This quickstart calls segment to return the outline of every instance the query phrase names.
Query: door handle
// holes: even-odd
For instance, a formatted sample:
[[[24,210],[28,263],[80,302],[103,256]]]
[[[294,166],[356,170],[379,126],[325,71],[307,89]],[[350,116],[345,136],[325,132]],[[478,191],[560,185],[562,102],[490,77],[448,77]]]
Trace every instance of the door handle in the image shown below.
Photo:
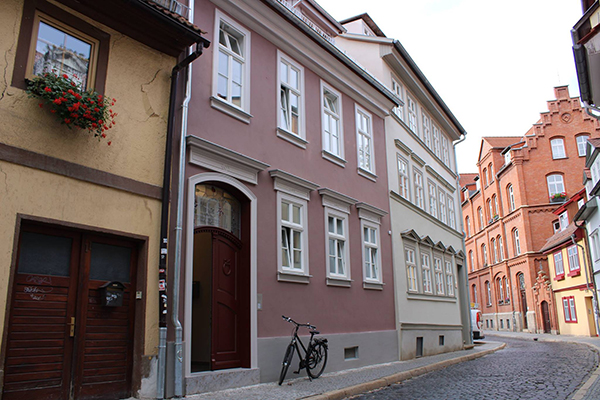
[[[75,317],[71,317],[70,320],[71,322],[66,324],[70,326],[70,337],[74,337],[75,331]]]

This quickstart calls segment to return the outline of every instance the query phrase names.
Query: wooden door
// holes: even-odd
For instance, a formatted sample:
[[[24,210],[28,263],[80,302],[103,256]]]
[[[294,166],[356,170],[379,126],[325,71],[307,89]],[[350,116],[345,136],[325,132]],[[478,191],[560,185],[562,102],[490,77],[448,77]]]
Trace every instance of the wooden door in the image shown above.
[[[133,243],[41,226],[23,226],[20,237],[10,313],[6,348],[3,399],[59,400],[110,399],[129,397],[131,388],[133,329],[133,281],[137,254]],[[126,286],[122,307],[101,307],[98,287],[109,281],[123,281]]]
[[[520,292],[521,296],[521,306],[523,322],[523,329],[528,329],[527,312],[527,305],[526,294],[525,290],[521,290]]]
[[[240,315],[240,260],[239,261],[241,243],[236,237],[224,231],[215,229],[212,234],[213,240],[213,268],[212,333],[211,362],[213,370],[229,368],[237,368],[242,366],[242,356],[241,352],[242,338]]]
[[[541,306],[543,323],[543,327],[544,333],[550,333],[551,331],[550,316],[548,304],[546,301],[542,301]]]

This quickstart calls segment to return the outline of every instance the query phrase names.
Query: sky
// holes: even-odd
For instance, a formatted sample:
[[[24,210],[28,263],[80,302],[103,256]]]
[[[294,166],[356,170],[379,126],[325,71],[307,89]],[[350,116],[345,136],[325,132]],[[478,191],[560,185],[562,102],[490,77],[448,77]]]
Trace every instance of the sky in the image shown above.
[[[554,86],[568,85],[571,97],[579,96],[573,55],[570,30],[582,16],[580,0],[507,0],[501,1],[473,0],[316,0],[319,4],[338,21],[367,12],[387,37],[399,40],[467,132],[467,139],[456,147],[459,173],[474,172],[482,136],[522,136],[540,117],[540,113],[547,110],[547,101],[555,99]]]

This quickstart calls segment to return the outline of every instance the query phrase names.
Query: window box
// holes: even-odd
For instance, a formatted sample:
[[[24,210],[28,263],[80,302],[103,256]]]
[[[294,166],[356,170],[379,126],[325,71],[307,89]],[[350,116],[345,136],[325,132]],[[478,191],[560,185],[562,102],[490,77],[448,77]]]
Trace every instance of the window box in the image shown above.
[[[566,199],[566,193],[564,192],[560,192],[562,193],[556,193],[551,196],[550,197],[550,202],[553,203],[561,203],[565,201]]]
[[[557,281],[558,281],[566,279],[565,278],[564,272],[563,274],[558,275],[553,279]]]

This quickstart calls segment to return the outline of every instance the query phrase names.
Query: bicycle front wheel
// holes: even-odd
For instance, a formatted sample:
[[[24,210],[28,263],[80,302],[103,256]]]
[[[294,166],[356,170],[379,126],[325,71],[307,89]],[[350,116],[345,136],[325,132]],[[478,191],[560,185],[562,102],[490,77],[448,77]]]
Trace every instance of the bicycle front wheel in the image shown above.
[[[325,368],[327,361],[328,351],[326,346],[322,343],[315,343],[308,352],[306,365],[306,369],[309,376],[314,379],[318,378],[323,372]]]
[[[278,383],[280,386],[284,380],[287,373],[289,367],[292,361],[294,350],[294,346],[291,342],[287,347],[286,352],[283,361],[282,367]]]

